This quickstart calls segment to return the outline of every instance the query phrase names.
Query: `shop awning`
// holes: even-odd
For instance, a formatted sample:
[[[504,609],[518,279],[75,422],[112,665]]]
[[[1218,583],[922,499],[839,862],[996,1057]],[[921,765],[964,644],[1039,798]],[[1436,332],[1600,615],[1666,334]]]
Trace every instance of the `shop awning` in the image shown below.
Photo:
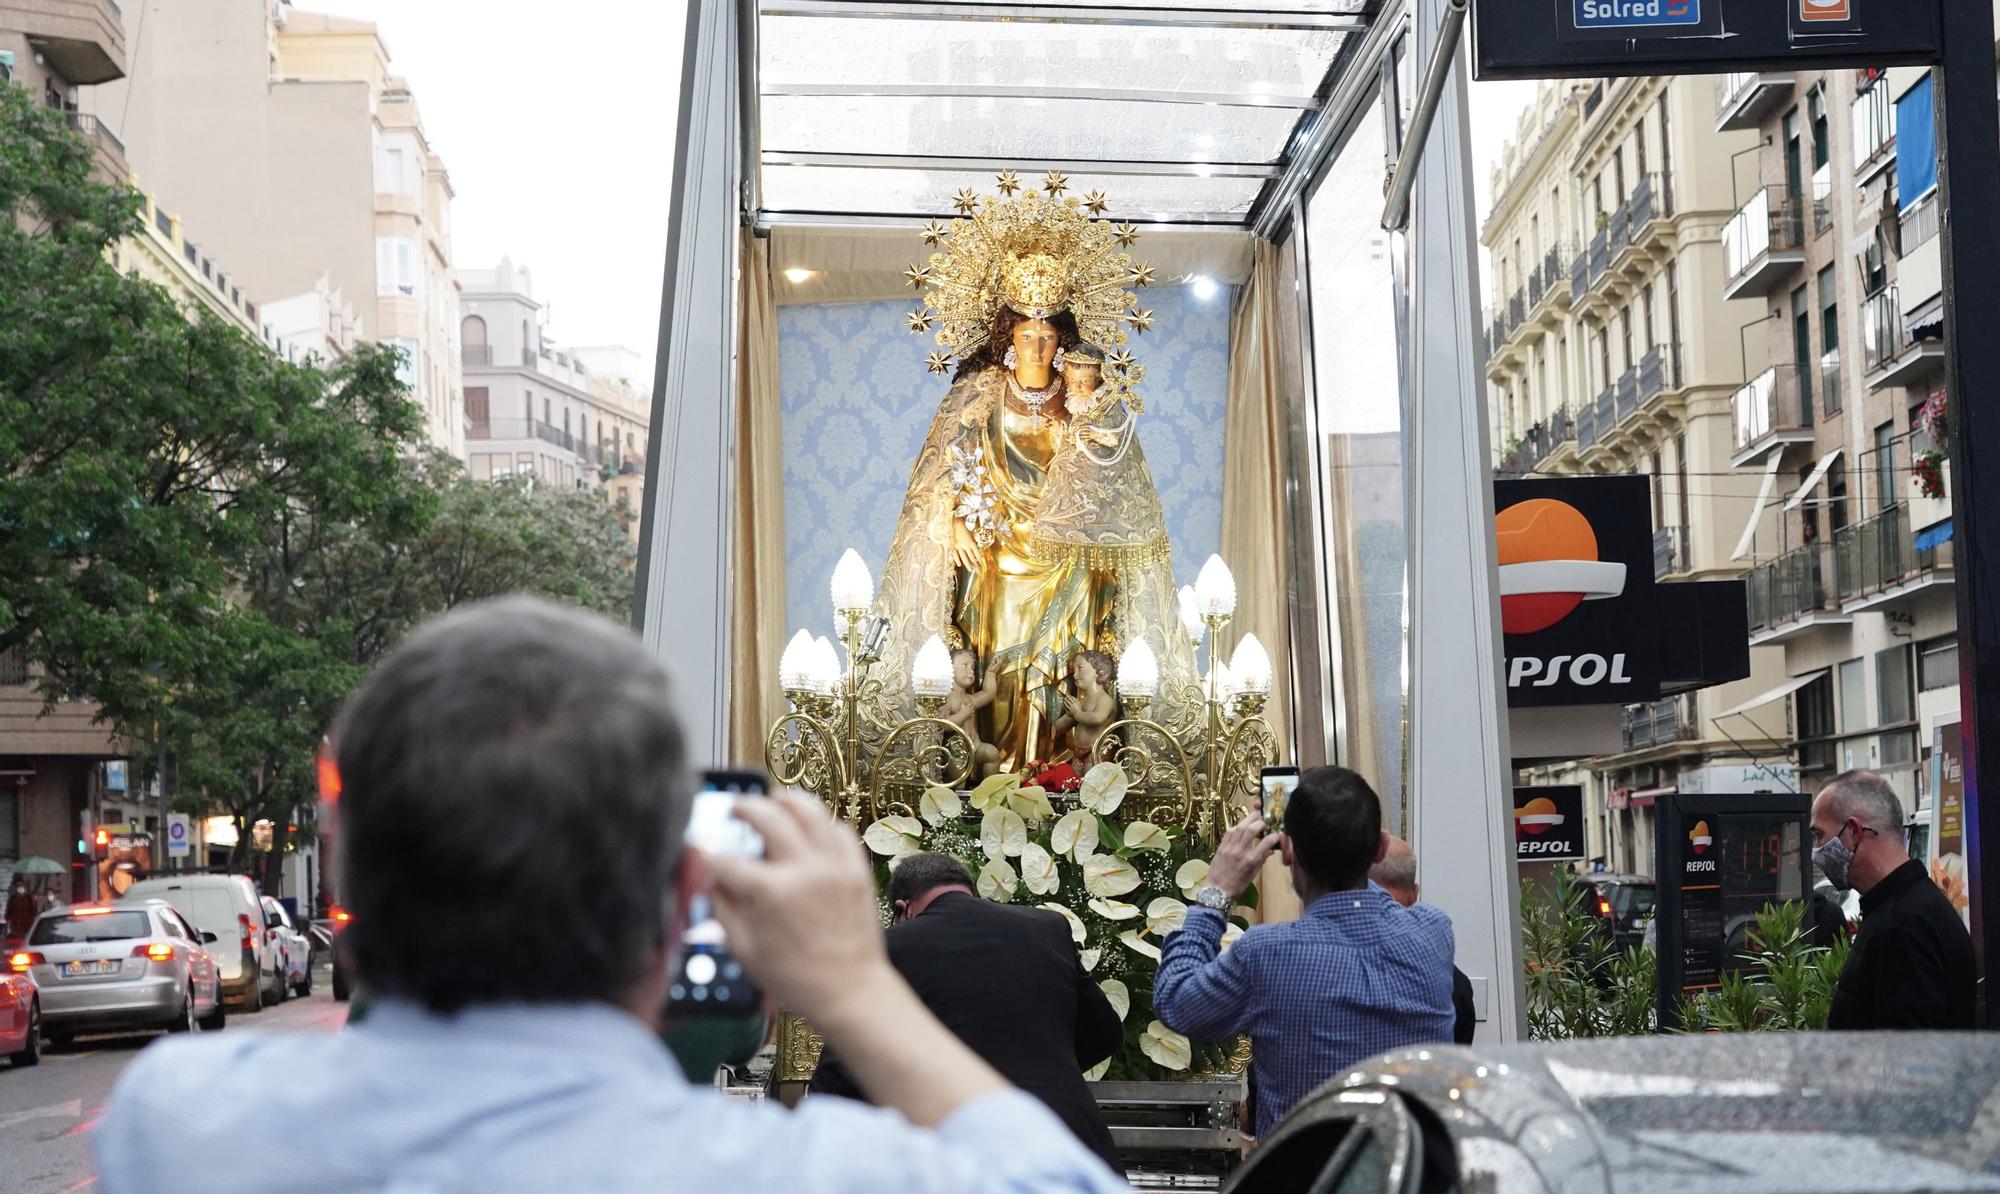
[[[1751,710],[1788,696],[1827,674],[1828,669],[1822,668],[1804,675],[1791,678],[1784,683],[1718,714],[1710,720],[1719,721],[1724,718],[1741,715]]]
[[[1948,520],[1920,531],[1914,536],[1913,545],[1916,550],[1921,551],[1933,550],[1953,537],[1953,522]]]
[[[1775,487],[1777,473],[1782,463],[1782,451],[1772,449],[1758,495],[1745,528],[1732,555],[1732,559],[1742,559],[1750,552],[1762,513],[1769,502]]]
[[[1665,786],[1632,791],[1629,795],[1628,802],[1631,807],[1642,807],[1654,805],[1659,797],[1677,793],[1677,788],[1673,786]]]
[[[1835,461],[1841,454],[1842,449],[1836,448],[1822,456],[1813,469],[1797,490],[1785,503],[1785,510],[1796,510],[1810,495]]]

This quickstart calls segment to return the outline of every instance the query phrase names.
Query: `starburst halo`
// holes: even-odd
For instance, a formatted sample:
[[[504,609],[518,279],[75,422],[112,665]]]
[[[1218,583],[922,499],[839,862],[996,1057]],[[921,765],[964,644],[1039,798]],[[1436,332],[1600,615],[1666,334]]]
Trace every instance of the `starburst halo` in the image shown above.
[[[1150,323],[1150,313],[1139,307],[1131,287],[1149,285],[1154,272],[1121,251],[1137,241],[1137,227],[1091,219],[1109,205],[1100,191],[1092,191],[1081,201],[1061,198],[1070,180],[1054,171],[1040,189],[1023,187],[1014,171],[999,177],[1000,194],[982,198],[967,187],[953,197],[953,205],[966,217],[943,224],[934,220],[923,230],[924,241],[938,249],[925,264],[913,264],[904,276],[922,291],[942,356],[946,362],[968,358],[987,344],[995,318],[1005,306],[1034,313],[1066,308],[1075,317],[1081,338],[1110,350],[1127,342],[1126,325],[1142,329]],[[912,332],[930,331],[914,315],[909,321]],[[1021,297],[1009,293],[1031,282]]]

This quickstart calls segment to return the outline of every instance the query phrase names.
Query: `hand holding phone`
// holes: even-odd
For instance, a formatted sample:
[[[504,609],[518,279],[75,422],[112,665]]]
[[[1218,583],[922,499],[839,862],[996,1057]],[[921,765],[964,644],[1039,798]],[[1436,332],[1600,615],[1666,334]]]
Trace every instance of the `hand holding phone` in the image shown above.
[[[678,968],[668,991],[668,1011],[675,1015],[742,1016],[759,1011],[763,997],[730,949],[725,930],[713,911],[710,895],[703,891],[690,898],[687,929]],[[768,788],[763,774],[753,771],[710,771],[702,775],[685,834],[685,842],[710,858],[761,858],[765,845],[756,830],[735,815],[738,801],[762,797]]]

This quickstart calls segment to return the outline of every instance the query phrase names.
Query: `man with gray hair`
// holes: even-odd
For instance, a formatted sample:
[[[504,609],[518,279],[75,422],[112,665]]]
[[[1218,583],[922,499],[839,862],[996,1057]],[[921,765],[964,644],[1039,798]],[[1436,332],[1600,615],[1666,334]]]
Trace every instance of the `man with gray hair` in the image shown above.
[[[1836,1030],[1887,1029],[1974,1030],[1976,965],[1969,935],[1957,911],[1906,849],[1902,805],[1886,780],[1871,771],[1855,770],[1838,775],[1815,796],[1811,817],[1814,861],[1836,888],[1851,888],[1861,895],[1861,925],[1835,991],[1827,1028]]]
[[[1419,901],[1421,892],[1417,876],[1417,862],[1413,848],[1406,840],[1391,834],[1385,834],[1387,845],[1384,855],[1369,871],[1369,881],[1380,887],[1406,909]],[[1461,1045],[1472,1045],[1476,1033],[1477,1015],[1474,994],[1470,978],[1453,965],[1454,1042]]]
[[[1107,1192],[1126,1188],[1039,1103],[1014,1089],[940,1024],[890,965],[878,924],[872,872],[855,834],[811,798],[791,791],[739,803],[736,815],[762,837],[762,860],[704,855],[681,847],[694,793],[665,671],[626,628],[542,601],[514,599],[458,611],[415,630],[360,686],[333,729],[342,896],[355,917],[342,936],[372,1001],[368,1018],[337,1033],[244,1033],[176,1039],[148,1049],[123,1074],[91,1141],[106,1194],[266,1189],[270,1174],[247,1167],[162,1164],[162,1157],[233,1155],[277,1122],[316,1125],[292,1141],[286,1167],[314,1190],[687,1191]],[[804,1016],[837,1048],[876,1107],[818,1099],[796,1112],[730,1099],[688,1082],[659,1038],[692,896],[707,889],[737,957],[775,1002]]]

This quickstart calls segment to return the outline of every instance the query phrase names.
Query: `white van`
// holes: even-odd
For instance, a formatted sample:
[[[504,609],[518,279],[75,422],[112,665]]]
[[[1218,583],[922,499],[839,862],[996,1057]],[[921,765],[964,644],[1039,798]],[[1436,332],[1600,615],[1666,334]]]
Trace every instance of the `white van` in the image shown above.
[[[257,1011],[267,1002],[280,1002],[285,992],[285,975],[276,945],[265,931],[265,914],[255,884],[245,875],[188,875],[151,878],[133,884],[123,898],[129,901],[164,899],[201,931],[215,933],[216,941],[207,947],[218,965],[224,1002],[229,1005]]]

